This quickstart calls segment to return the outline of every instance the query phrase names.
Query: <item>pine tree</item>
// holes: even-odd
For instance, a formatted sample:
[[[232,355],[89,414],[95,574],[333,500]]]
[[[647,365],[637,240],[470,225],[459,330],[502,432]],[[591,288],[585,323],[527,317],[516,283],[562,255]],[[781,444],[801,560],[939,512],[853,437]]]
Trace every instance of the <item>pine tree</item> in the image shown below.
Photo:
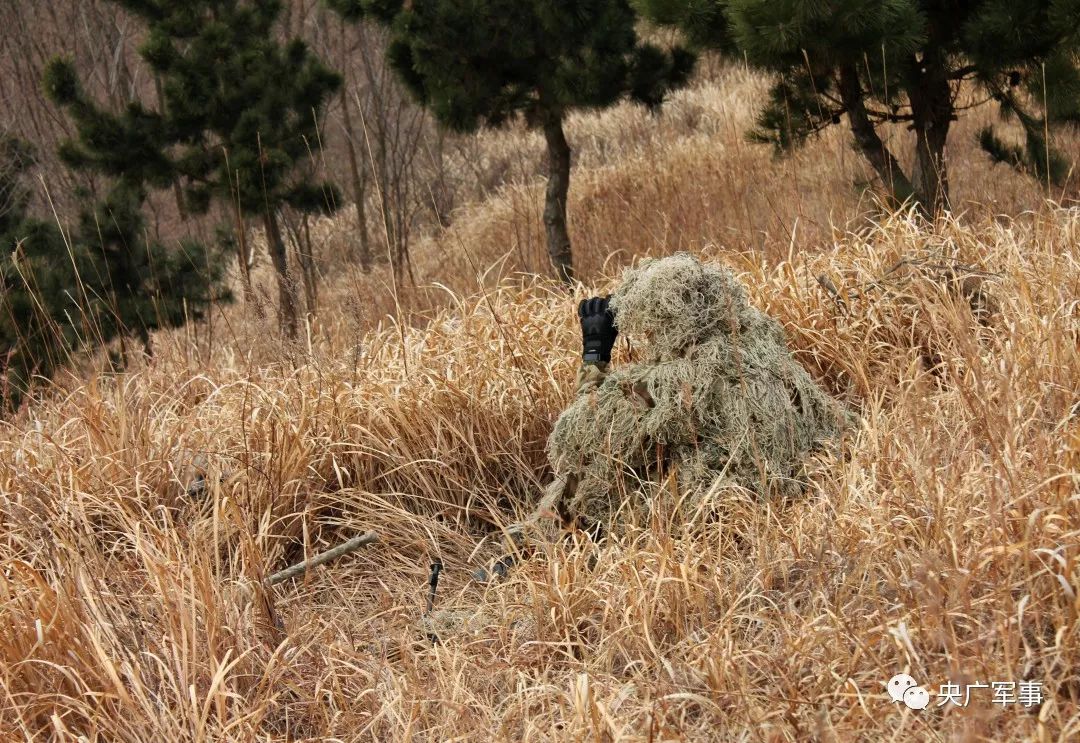
[[[317,126],[327,101],[340,84],[339,76],[323,64],[299,38],[280,43],[275,32],[282,10],[281,0],[195,0],[179,3],[163,0],[112,0],[146,23],[148,36],[139,53],[158,81],[160,105],[155,108],[134,101],[120,115],[107,112],[83,95],[71,64],[56,59],[47,70],[46,91],[69,110],[76,123],[80,137],[64,146],[62,153],[70,165],[124,178],[128,181],[157,188],[179,184],[183,211],[190,214],[204,214],[215,201],[262,221],[279,284],[279,316],[283,328],[291,337],[297,334],[297,287],[289,265],[279,214],[286,205],[305,212],[331,210],[340,200],[333,185],[314,182],[307,164],[319,140]]]
[[[220,262],[199,243],[186,242],[173,251],[147,238],[141,210],[145,194],[141,188],[120,178],[99,203],[88,201],[77,225],[65,235],[54,221],[34,218],[30,212],[30,195],[24,181],[35,160],[27,144],[9,137],[0,139],[0,408],[15,406],[37,376],[47,378],[75,354],[133,334],[146,344],[153,329],[178,326],[190,319],[199,319],[212,302],[226,299]]]
[[[547,147],[548,177],[544,217],[549,255],[561,279],[569,281],[573,277],[572,256],[566,212],[572,154],[563,129],[567,114],[574,109],[606,107],[625,97],[658,107],[667,91],[686,82],[694,57],[680,48],[669,52],[640,41],[635,30],[636,15],[627,0],[476,0],[467,4],[451,0],[327,0],[328,4],[348,19],[374,18],[392,29],[389,60],[409,90],[446,126],[458,132],[471,132],[484,125],[497,126],[518,118],[543,131]]]
[[[981,130],[979,136],[980,145],[994,161],[1008,164],[1034,177],[1047,187],[1065,185],[1071,170],[1069,160],[1052,144],[1050,135],[1053,130],[1066,126],[1073,128],[1080,126],[1080,69],[1066,44],[1044,62],[1042,69],[1025,78],[1018,73],[1011,75],[1006,85],[991,92],[998,103],[1002,119],[1016,121],[1023,133],[1023,144],[1007,144],[998,135],[994,126],[988,125]],[[1075,33],[1080,34],[1080,24]]]
[[[26,143],[9,136],[0,136],[0,409],[6,409],[18,402],[35,374],[49,375],[64,352],[63,346],[71,346],[73,333],[54,333],[55,327],[50,321],[63,306],[65,286],[51,283],[57,272],[38,272],[37,267],[53,263],[62,272],[66,267],[63,236],[55,225],[31,218],[28,212],[30,196],[24,182],[25,175],[34,163],[34,153]],[[29,290],[41,281],[49,282],[36,296]]]
[[[646,14],[658,22],[681,27],[698,44],[734,54],[778,75],[751,136],[786,150],[802,143],[808,137],[847,118],[857,146],[898,204],[913,199],[928,216],[948,206],[946,147],[950,125],[964,109],[957,97],[966,80],[999,102],[1012,81],[1041,78],[1044,63],[1053,59],[1064,80],[1075,74],[1076,29],[1080,27],[1080,5],[1074,0],[971,0],[966,2],[934,0],[825,0],[811,3],[785,0],[635,0]],[[910,128],[915,139],[915,163],[906,172],[879,133],[880,126],[891,123]]]

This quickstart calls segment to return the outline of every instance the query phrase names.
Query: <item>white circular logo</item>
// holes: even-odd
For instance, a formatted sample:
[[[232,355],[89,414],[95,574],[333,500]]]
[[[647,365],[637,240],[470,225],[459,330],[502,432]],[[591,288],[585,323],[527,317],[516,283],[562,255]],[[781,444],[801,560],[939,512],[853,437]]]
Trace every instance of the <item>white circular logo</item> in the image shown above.
[[[888,693],[895,703],[903,701],[905,692],[909,689],[918,686],[914,678],[907,674],[898,674],[891,678],[887,685]]]
[[[906,690],[903,696],[903,702],[909,709],[916,710],[923,710],[928,706],[930,697],[928,691],[917,685]]]

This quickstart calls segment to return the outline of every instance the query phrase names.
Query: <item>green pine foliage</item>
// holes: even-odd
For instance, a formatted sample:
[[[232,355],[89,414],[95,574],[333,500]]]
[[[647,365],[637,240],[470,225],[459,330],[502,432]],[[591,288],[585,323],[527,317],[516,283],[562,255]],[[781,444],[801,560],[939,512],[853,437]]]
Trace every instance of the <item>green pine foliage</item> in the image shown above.
[[[634,0],[633,4],[640,13],[659,25],[666,26],[674,26],[680,28],[691,46],[700,49],[713,49],[728,53],[737,53],[729,24],[725,14],[727,3],[716,0]]]
[[[55,222],[33,218],[25,176],[34,163],[33,153],[25,143],[8,138],[0,140],[0,339],[0,408],[16,406],[37,378],[47,378],[78,354],[133,333],[146,344],[150,331],[200,318],[211,302],[229,298],[221,286],[221,262],[202,245],[190,241],[173,250],[147,238],[141,209],[146,193],[131,181],[120,178],[98,204],[89,199],[76,227],[65,235]]]
[[[1080,3],[1070,0],[942,2],[938,0],[823,0],[817,3],[794,0],[636,0],[638,7],[654,21],[681,28],[695,45],[733,54],[777,75],[776,83],[763,105],[752,138],[786,150],[799,145],[814,133],[847,119],[857,144],[898,203],[912,198],[928,214],[934,214],[948,202],[947,164],[944,154],[950,124],[962,112],[957,106],[957,90],[968,80],[1019,117],[1018,104],[1006,93],[1018,79],[1064,118],[1077,115],[1077,58]],[[999,158],[1026,162],[1035,171],[1052,177],[1056,168],[1036,130],[1021,119],[1028,139],[1026,155],[997,148]],[[899,124],[914,133],[916,157],[911,169],[902,169],[878,131],[883,124]],[[982,140],[994,148],[1002,143],[989,131]],[[1040,165],[1036,147],[1043,149]]]
[[[1007,164],[1035,178],[1045,186],[1062,186],[1069,176],[1070,165],[1067,158],[1049,142],[1050,123],[1045,117],[1037,117],[1025,110],[1012,94],[1001,94],[999,101],[1002,118],[1017,121],[1025,134],[1023,144],[1010,144],[1001,139],[991,124],[982,128],[979,133],[979,145],[994,162]]]
[[[462,133],[519,119],[544,130],[549,153],[549,186],[545,213],[549,252],[562,278],[572,276],[572,261],[565,217],[570,155],[561,124],[571,110],[606,107],[626,97],[656,108],[670,89],[686,82],[693,65],[693,56],[680,48],[670,51],[640,41],[636,29],[636,15],[628,0],[475,0],[465,3],[454,0],[325,0],[347,19],[373,18],[393,31],[388,59],[408,89],[443,125]]]
[[[150,188],[179,184],[184,212],[199,215],[218,202],[263,222],[279,279],[282,325],[292,335],[297,329],[295,290],[279,225],[279,210],[287,206],[303,211],[329,211],[342,201],[334,185],[314,181],[311,154],[319,142],[318,124],[328,99],[340,85],[340,76],[320,61],[301,39],[279,42],[276,29],[283,8],[280,0],[199,0],[177,3],[166,0],[113,0],[145,23],[148,36],[139,53],[160,84],[160,103],[151,106],[135,101],[119,114],[107,111],[85,97],[70,63],[55,59],[48,69],[45,82],[47,93],[70,112],[80,136],[64,145],[61,153],[69,165],[127,179]]]
[[[498,0],[465,4],[448,0],[421,0],[399,10],[393,23],[394,36],[389,52],[397,72],[422,103],[430,107],[440,121],[459,131],[472,131],[482,124],[498,125],[520,114],[537,123],[550,112],[607,106],[633,91],[644,102],[658,104],[670,76],[659,75],[649,85],[651,73],[676,68],[684,77],[689,68],[653,46],[639,42],[634,28],[635,16],[629,3],[609,0],[569,2]]]
[[[979,142],[983,150],[996,162],[1004,163],[1032,176],[1045,186],[1063,186],[1071,174],[1069,160],[1052,144],[1052,131],[1061,126],[1080,126],[1080,67],[1074,54],[1059,52],[1046,59],[1039,70],[1025,78],[1018,73],[1009,78],[1008,85],[994,91],[994,98],[998,102],[1002,120],[1018,122],[1023,134],[1023,144],[1007,144],[997,133],[995,127],[988,125],[980,131]]]

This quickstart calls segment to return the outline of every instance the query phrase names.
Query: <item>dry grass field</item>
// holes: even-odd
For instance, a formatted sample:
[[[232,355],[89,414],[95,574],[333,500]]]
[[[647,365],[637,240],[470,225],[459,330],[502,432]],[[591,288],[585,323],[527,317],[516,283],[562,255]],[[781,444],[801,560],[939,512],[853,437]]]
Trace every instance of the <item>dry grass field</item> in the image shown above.
[[[982,113],[958,122],[950,152],[958,216],[931,229],[904,215],[882,215],[860,185],[868,176],[840,127],[788,160],[743,139],[759,78],[735,69],[678,95],[662,119],[628,107],[573,119],[569,135],[579,151],[570,209],[583,284],[572,295],[542,278],[538,138],[523,131],[484,135],[480,151],[520,168],[518,180],[454,215],[454,225],[415,248],[418,288],[390,286],[389,276],[329,267],[322,312],[299,344],[284,344],[244,303],[217,311],[211,323],[157,336],[153,359],[124,373],[67,376],[0,429],[0,740],[69,741],[627,741],[1076,740],[1080,726],[1080,211],[1049,204],[1029,180],[986,162],[972,141]],[[574,300],[611,285],[623,263],[683,248],[735,269],[756,305],[779,319],[806,370],[860,416],[839,452],[812,462],[812,487],[797,501],[762,503],[735,492],[716,492],[712,517],[683,522],[671,507],[678,483],[657,484],[652,515],[596,543],[546,525],[547,538],[502,582],[481,586],[469,572],[500,554],[500,529],[530,511],[548,474],[543,447],[554,420],[569,400],[580,347]],[[304,577],[264,590],[264,576],[369,529],[381,540]],[[1040,683],[1041,704],[994,704],[990,688],[975,688],[967,707],[937,703],[942,684]],[[445,566],[435,606],[462,620],[434,646],[423,633],[429,565],[438,557]],[[912,710],[888,698],[885,683],[905,671],[935,694],[926,710]],[[349,226],[344,218],[318,226],[329,252]]]

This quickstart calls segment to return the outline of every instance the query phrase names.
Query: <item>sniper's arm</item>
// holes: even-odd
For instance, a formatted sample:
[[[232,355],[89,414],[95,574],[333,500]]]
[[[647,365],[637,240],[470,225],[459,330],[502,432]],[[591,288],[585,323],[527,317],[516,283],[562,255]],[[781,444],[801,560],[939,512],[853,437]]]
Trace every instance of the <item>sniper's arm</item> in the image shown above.
[[[577,374],[577,391],[579,395],[595,390],[605,379],[611,359],[611,352],[618,334],[613,313],[609,305],[609,297],[593,297],[584,300],[579,304],[578,313],[582,331],[583,349],[582,363]]]

